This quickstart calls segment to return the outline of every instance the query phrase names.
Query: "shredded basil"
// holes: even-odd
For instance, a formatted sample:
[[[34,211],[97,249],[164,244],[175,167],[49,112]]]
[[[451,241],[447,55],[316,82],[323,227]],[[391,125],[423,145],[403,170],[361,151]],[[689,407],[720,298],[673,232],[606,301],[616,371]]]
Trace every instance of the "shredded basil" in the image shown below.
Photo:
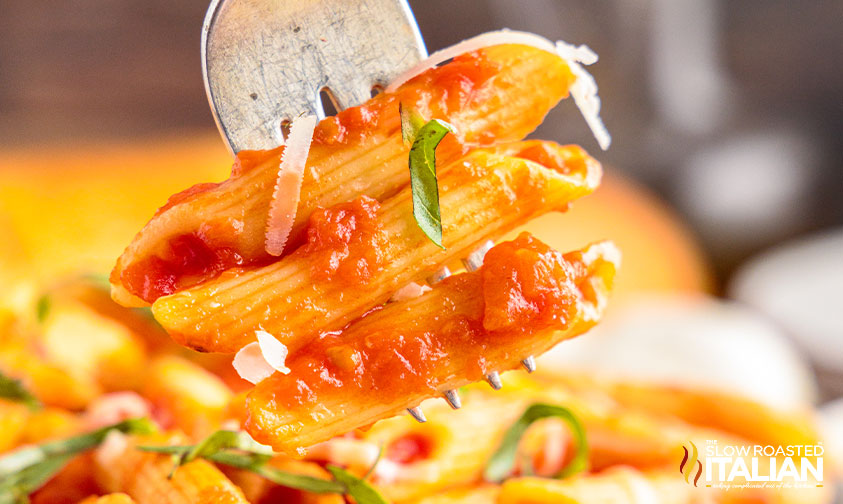
[[[399,104],[399,109],[401,120],[402,137],[405,147],[411,147],[416,137],[419,130],[424,126],[425,122],[424,118],[416,111],[407,107],[402,104]]]
[[[180,446],[137,446],[139,450],[173,455],[176,460],[176,467],[199,457],[216,463],[250,471],[281,486],[320,494],[329,493],[350,495],[360,504],[383,504],[387,502],[366,482],[337,467],[327,466],[334,479],[330,480],[287,472],[273,467],[268,463],[274,454],[271,449],[254,441],[245,432],[227,431],[218,431],[196,445]]]
[[[42,406],[38,399],[22,385],[21,381],[11,378],[0,372],[0,398],[22,403],[34,410]]]
[[[489,460],[484,471],[484,478],[491,482],[500,482],[510,475],[514,467],[519,441],[530,425],[537,420],[553,417],[560,418],[568,424],[573,435],[577,450],[572,460],[555,475],[556,478],[564,478],[585,470],[587,466],[588,449],[585,430],[582,424],[568,408],[560,406],[538,403],[529,406],[518,420],[507,431],[499,447]]]
[[[52,300],[49,295],[45,294],[40,297],[37,301],[36,306],[36,318],[39,323],[43,323],[47,318],[49,314],[52,304]]]
[[[146,434],[155,431],[154,425],[147,419],[140,418],[126,420],[94,431],[62,440],[53,441],[20,449],[0,457],[0,504],[27,502],[30,494],[39,488],[63,468],[70,459],[77,455],[101,444],[110,431],[117,431],[127,434]]]
[[[359,504],[388,504],[388,502],[372,486],[363,479],[358,478],[350,473],[339,467],[328,464],[327,469],[332,475],[336,481],[344,485],[346,489],[346,493],[353,498]]]
[[[402,136],[405,142],[412,144],[408,161],[410,173],[414,217],[419,227],[431,241],[443,249],[441,216],[435,160],[435,150],[443,138],[449,133],[455,132],[453,126],[446,122],[438,119],[434,119],[425,123],[419,114],[402,106],[400,108],[402,123]]]

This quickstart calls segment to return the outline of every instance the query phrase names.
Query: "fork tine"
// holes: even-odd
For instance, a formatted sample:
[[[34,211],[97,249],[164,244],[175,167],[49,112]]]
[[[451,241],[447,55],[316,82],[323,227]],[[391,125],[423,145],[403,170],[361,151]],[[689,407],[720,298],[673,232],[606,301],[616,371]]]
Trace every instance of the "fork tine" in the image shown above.
[[[476,249],[465,258],[462,261],[467,271],[471,272],[475,271],[481,267],[486,253],[494,246],[494,242],[492,240],[488,240]]]
[[[291,119],[302,113],[319,115],[322,110],[319,90],[327,87],[340,110],[369,100],[372,85],[388,83],[427,55],[420,33],[406,0],[321,0],[317,9],[300,0],[212,0],[205,18],[201,39],[203,76],[214,118],[232,153],[245,149],[272,149],[284,143],[280,125],[283,119]]]
[[[407,409],[408,413],[419,423],[426,423],[426,418],[423,412],[419,406]]]
[[[494,372],[488,373],[485,377],[485,379],[494,390],[499,390],[502,388],[502,384],[500,376],[497,371],[492,371]]]
[[[461,401],[459,395],[455,389],[449,389],[451,390],[446,390],[443,394],[445,398],[449,404],[453,409],[459,409],[461,406]]]
[[[529,356],[521,361],[521,363],[528,373],[533,373],[536,369],[536,365],[535,360],[533,356]]]
[[[447,266],[443,266],[439,270],[429,277],[426,280],[429,285],[433,285],[451,276],[451,272]]]

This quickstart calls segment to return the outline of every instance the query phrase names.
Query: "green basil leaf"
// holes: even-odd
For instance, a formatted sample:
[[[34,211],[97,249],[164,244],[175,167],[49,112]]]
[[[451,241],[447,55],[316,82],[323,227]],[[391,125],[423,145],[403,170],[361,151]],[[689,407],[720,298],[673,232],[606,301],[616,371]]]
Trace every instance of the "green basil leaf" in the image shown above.
[[[359,478],[339,467],[333,465],[329,465],[325,468],[331,473],[335,480],[345,486],[347,494],[354,498],[357,504],[388,504],[385,498],[378,493],[377,490],[364,480]]]
[[[516,458],[519,441],[527,429],[533,422],[545,418],[555,417],[560,418],[568,424],[572,433],[576,446],[577,451],[572,460],[554,476],[558,478],[564,478],[585,470],[587,466],[588,449],[585,430],[582,424],[568,408],[560,406],[537,403],[529,406],[522,415],[510,428],[506,433],[499,447],[489,460],[484,471],[484,478],[491,482],[499,482],[505,479],[512,472]]]
[[[346,487],[340,482],[283,471],[266,464],[267,460],[266,456],[258,454],[243,454],[230,451],[222,451],[208,457],[209,461],[250,471],[281,486],[320,494],[327,493],[346,494]]]
[[[37,409],[42,406],[39,400],[22,385],[21,381],[7,376],[0,372],[0,398],[23,403],[31,409]]]
[[[29,495],[40,488],[66,465],[74,455],[66,455],[56,456],[37,464],[26,467],[14,474],[0,479],[0,504],[20,504],[29,502]]]
[[[413,214],[418,225],[425,235],[439,247],[444,249],[442,242],[442,228],[435,160],[435,150],[445,135],[455,130],[450,124],[434,118],[419,129],[414,139],[409,156],[409,164],[413,205]]]
[[[40,297],[37,301],[36,306],[36,319],[39,323],[43,323],[47,318],[49,314],[52,304],[52,300],[49,295],[45,294]]]
[[[274,454],[272,450],[256,442],[246,432],[221,430],[212,434],[196,445],[178,446],[137,446],[138,450],[172,455],[176,457],[174,469],[197,458],[203,458],[212,462],[250,471],[281,486],[317,493],[345,493],[345,486],[335,481],[283,471],[266,464]]]
[[[402,139],[406,147],[411,147],[420,129],[424,126],[425,122],[424,118],[416,111],[407,107],[400,103],[399,104],[399,109],[401,120]]]
[[[155,426],[149,420],[141,418],[127,420],[80,435],[65,439],[45,443],[20,449],[0,457],[0,504],[8,502],[26,502],[28,495],[39,488],[63,468],[70,459],[79,454],[101,444],[110,431],[117,431],[128,434],[147,434],[155,431]]]
[[[235,449],[249,452],[256,455],[263,455],[270,458],[273,454],[272,450],[256,442],[246,432],[238,431],[221,430],[212,434],[196,445],[184,457],[182,463],[186,463],[191,461],[198,457],[207,458],[212,455],[226,449]]]
[[[362,479],[367,481],[373,473],[384,454],[384,447],[382,443],[379,447],[379,451],[374,461]]]

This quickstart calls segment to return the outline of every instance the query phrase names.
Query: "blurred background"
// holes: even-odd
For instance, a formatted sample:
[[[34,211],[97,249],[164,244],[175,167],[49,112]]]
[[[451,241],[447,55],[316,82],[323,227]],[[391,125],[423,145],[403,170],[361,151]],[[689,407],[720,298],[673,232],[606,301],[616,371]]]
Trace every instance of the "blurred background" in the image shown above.
[[[601,57],[591,70],[600,86],[605,121],[615,140],[609,152],[601,153],[570,99],[553,111],[535,136],[584,146],[606,165],[606,185],[567,215],[542,218],[529,228],[557,247],[573,248],[598,238],[614,238],[626,254],[612,319],[597,333],[549,356],[557,365],[645,375],[660,380],[682,380],[736,391],[786,407],[804,404],[822,404],[829,424],[843,425],[843,368],[843,10],[839,0],[646,0],[600,1],[416,0],[411,3],[430,52],[486,30],[507,27],[590,45]],[[37,282],[83,269],[107,273],[122,248],[169,194],[199,181],[224,179],[231,164],[208,109],[200,71],[199,36],[207,0],[38,1],[0,0],[0,259],[6,298],[24,298]]]

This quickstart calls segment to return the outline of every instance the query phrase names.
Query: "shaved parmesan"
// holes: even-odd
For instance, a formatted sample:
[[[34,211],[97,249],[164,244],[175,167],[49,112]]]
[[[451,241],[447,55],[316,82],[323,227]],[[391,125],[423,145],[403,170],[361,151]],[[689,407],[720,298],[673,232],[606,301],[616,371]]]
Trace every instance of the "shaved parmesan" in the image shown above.
[[[277,371],[287,375],[290,371],[285,364],[288,351],[287,347],[266,331],[258,330],[256,333],[257,341],[247,344],[237,352],[232,363],[239,376],[250,383],[257,384],[270,376]]]
[[[275,256],[281,256],[295,220],[303,182],[303,176],[314,130],[318,119],[312,115],[297,118],[292,122],[289,135],[286,142],[275,185],[270,206],[267,224],[265,247],[268,254]]]
[[[289,374],[290,369],[285,366],[285,361],[288,354],[288,350],[286,346],[269,333],[259,329],[256,334],[261,351],[267,363],[275,370],[284,374]]]
[[[407,300],[416,298],[431,290],[431,287],[413,282],[411,282],[395,292],[390,299],[390,301],[394,302]]]
[[[597,86],[593,78],[582,66],[597,63],[598,55],[585,45],[576,46],[560,41],[554,43],[544,37],[531,33],[504,29],[486,33],[476,36],[434,53],[428,58],[401,74],[389,84],[385,91],[391,92],[410,79],[423,72],[459,55],[487,47],[505,44],[518,44],[530,46],[556,54],[566,61],[576,79],[570,90],[572,97],[601,148],[605,151],[611,143],[611,138],[599,115],[601,103],[597,93]]]

